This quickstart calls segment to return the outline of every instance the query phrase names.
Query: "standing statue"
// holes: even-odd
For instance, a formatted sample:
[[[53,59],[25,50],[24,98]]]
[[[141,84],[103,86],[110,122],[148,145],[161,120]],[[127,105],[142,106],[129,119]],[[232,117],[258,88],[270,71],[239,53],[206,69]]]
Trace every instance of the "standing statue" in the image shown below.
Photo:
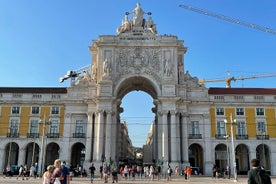
[[[110,59],[106,58],[104,61],[103,66],[104,76],[109,76],[111,68],[110,67]]]
[[[133,21],[133,26],[138,27],[143,27],[143,24],[144,20],[143,15],[146,13],[141,9],[140,4],[140,3],[135,4],[137,5],[135,9],[130,13],[134,13],[135,15]]]
[[[166,76],[170,76],[171,68],[170,67],[169,60],[167,59],[165,59],[164,63],[165,61],[164,72],[164,73]]]

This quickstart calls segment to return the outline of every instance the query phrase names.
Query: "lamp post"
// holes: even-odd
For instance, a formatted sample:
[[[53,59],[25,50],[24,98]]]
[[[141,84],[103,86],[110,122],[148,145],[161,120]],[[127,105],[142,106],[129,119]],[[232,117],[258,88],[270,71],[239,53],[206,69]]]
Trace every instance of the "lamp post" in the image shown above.
[[[44,117],[42,122],[40,119],[40,123],[43,123],[42,135],[41,142],[41,146],[40,159],[41,157],[40,166],[40,174],[42,177],[44,170],[44,166],[45,158],[44,160],[45,154],[45,133],[46,129],[45,131],[46,127],[46,117],[44,113]]]
[[[227,121],[225,119],[225,134],[224,138],[226,139],[226,148],[227,154],[226,152],[227,160],[227,168],[228,174],[227,172],[228,176],[228,179],[230,179],[230,163],[229,152],[229,148],[228,141],[229,135],[227,133],[227,126],[226,125]]]
[[[264,129],[262,132],[262,164],[265,168],[265,150],[264,141],[266,133]]]
[[[232,119],[232,115],[231,113],[230,117],[231,137],[232,154],[233,168],[234,178],[234,182],[237,182],[237,174],[236,165],[235,150],[234,139],[233,130],[233,126],[236,122],[237,121]],[[224,121],[227,123],[227,120]]]

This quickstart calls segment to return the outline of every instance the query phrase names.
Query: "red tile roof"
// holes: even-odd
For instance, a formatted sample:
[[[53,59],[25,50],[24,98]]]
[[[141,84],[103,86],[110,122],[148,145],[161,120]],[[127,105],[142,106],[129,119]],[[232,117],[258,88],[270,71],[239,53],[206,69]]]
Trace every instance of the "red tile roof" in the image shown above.
[[[38,93],[42,94],[43,93],[47,94],[51,93],[60,94],[66,94],[67,92],[67,88],[63,88],[47,87],[0,87],[0,93]]]
[[[276,95],[276,88],[209,88],[208,93],[208,94],[215,95],[231,94],[236,95],[234,94],[241,95]]]

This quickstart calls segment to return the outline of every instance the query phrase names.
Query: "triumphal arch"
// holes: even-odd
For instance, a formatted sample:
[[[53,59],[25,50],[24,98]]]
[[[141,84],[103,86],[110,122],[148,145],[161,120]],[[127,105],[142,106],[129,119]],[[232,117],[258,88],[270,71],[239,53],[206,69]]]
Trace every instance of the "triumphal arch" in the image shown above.
[[[80,100],[83,107],[78,106],[78,108],[87,108],[88,123],[85,147],[85,163],[88,164],[92,161],[96,163],[100,163],[104,154],[107,159],[118,160],[118,134],[120,127],[120,113],[124,110],[120,107],[122,98],[128,93],[134,90],[141,90],[151,95],[155,107],[151,110],[155,113],[155,121],[153,127],[153,158],[174,165],[184,164],[189,165],[189,147],[193,142],[193,140],[189,141],[189,124],[193,119],[197,119],[202,124],[209,122],[209,106],[207,89],[199,85],[197,77],[192,77],[189,72],[184,70],[184,57],[187,50],[183,40],[178,40],[177,36],[166,34],[162,35],[158,35],[157,28],[151,13],[143,10],[138,2],[136,8],[132,11],[128,12],[124,15],[122,24],[116,29],[117,35],[100,35],[96,41],[95,39],[89,49],[92,55],[92,64],[91,73],[86,73],[83,77],[79,77],[78,82],[68,89],[69,98],[76,99],[84,97],[84,101]],[[204,163],[206,167],[211,166],[211,157],[203,154],[211,155],[211,148],[206,147],[200,158],[193,158],[198,162],[203,162],[203,157],[205,157]],[[74,104],[69,104],[66,111],[75,108]],[[210,130],[206,127],[206,135],[210,135]]]

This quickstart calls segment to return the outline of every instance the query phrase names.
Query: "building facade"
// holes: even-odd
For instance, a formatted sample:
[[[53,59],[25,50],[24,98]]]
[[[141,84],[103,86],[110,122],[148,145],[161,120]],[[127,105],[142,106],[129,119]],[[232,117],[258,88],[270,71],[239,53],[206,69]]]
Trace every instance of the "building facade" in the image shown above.
[[[124,21],[117,29],[117,35],[103,35],[93,42],[89,49],[92,55],[91,73],[87,69],[82,75],[66,77],[73,79],[69,88],[0,88],[0,155],[3,159],[0,163],[2,168],[8,165],[30,165],[37,161],[42,168],[52,163],[54,159],[60,158],[75,167],[79,165],[88,168],[92,160],[97,167],[103,162],[109,160],[118,161],[124,157],[131,144],[131,140],[127,136],[127,130],[121,123],[120,114],[123,110],[121,103],[122,98],[128,93],[135,90],[140,90],[149,94],[153,99],[155,119],[152,128],[152,159],[164,163],[164,168],[168,162],[173,166],[183,166],[190,165],[202,168],[205,174],[211,174],[211,168],[215,164],[222,169],[228,165],[232,166],[236,165],[238,172],[244,172],[249,169],[249,160],[256,157],[261,159],[262,163],[275,175],[276,171],[272,163],[275,158],[275,109],[276,89],[254,89],[214,88],[208,89],[199,84],[197,77],[192,77],[188,71],[184,72],[184,56],[187,50],[183,41],[172,35],[158,35],[157,30],[150,13],[145,13],[137,3],[132,19],[126,13]],[[227,138],[230,132],[230,123],[233,129],[233,145]],[[233,146],[235,156],[229,157]],[[231,161],[235,157],[235,163]]]

